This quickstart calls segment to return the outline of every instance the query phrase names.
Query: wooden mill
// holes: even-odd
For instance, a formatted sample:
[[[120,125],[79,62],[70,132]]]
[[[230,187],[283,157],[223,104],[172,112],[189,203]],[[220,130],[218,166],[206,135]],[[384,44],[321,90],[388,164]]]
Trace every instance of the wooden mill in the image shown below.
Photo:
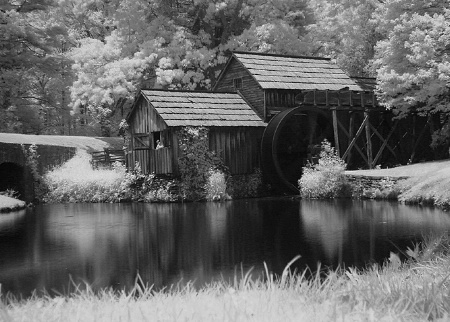
[[[394,165],[434,158],[434,154],[429,145],[432,132],[440,126],[439,117],[412,115],[408,118],[396,119],[392,112],[379,105],[374,94],[375,80],[368,78],[351,78],[329,59],[322,58],[242,52],[233,52],[221,73],[211,93],[164,91],[142,91],[128,119],[131,128],[132,144],[131,150],[132,160],[141,162],[148,173],[176,173],[177,149],[172,148],[165,158],[156,157],[156,139],[164,140],[169,147],[176,147],[175,137],[170,128],[205,125],[211,128],[214,134],[210,140],[210,148],[222,156],[234,174],[250,173],[254,167],[261,167],[267,181],[283,190],[298,191],[297,183],[304,165],[315,158],[322,141],[326,139],[332,143],[339,154],[347,163],[349,168],[372,168],[379,164]]]

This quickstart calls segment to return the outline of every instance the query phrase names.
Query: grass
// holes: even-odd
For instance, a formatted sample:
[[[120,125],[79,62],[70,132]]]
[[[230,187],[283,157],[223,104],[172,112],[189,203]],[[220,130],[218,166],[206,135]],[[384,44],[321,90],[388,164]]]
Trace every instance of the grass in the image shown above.
[[[399,201],[411,204],[419,204],[435,206],[446,209],[450,209],[450,167],[445,167],[431,173],[417,177],[413,177],[402,183],[402,192],[399,197]]]
[[[24,208],[27,204],[25,202],[17,199],[2,195],[0,195],[0,212],[12,211]]]
[[[450,209],[450,160],[427,162],[414,164],[387,169],[360,170],[350,171],[346,171],[346,174],[357,175],[381,177],[408,177],[408,179],[402,180],[393,188],[396,192],[401,191],[397,198],[401,202],[409,204],[416,204],[433,206],[445,209]]]
[[[0,318],[6,321],[429,321],[447,321],[450,317],[450,285],[448,268],[450,264],[450,243],[447,236],[428,239],[424,248],[408,249],[409,262],[401,263],[397,255],[391,254],[390,261],[381,266],[373,266],[363,271],[353,269],[332,271],[325,274],[318,273],[308,278],[305,270],[301,275],[289,272],[289,263],[281,276],[276,278],[266,269],[265,279],[252,280],[250,272],[231,283],[222,282],[213,284],[197,290],[190,285],[180,289],[174,288],[169,290],[157,292],[150,286],[143,286],[142,281],[137,281],[135,288],[129,292],[114,292],[108,289],[96,294],[88,288],[83,290],[79,289],[71,295],[55,297],[35,297],[22,301],[3,297],[0,309]]]

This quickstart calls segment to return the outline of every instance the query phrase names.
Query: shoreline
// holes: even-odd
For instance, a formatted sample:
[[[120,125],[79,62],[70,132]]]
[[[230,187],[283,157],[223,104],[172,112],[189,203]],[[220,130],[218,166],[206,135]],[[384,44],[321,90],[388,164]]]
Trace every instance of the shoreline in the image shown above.
[[[25,201],[24,201],[10,197],[0,195],[0,213],[5,213],[17,211],[26,208],[26,204]]]
[[[254,281],[249,277],[249,272],[233,283],[216,283],[198,290],[189,285],[181,289],[173,288],[160,293],[138,282],[131,292],[114,292],[108,289],[94,292],[85,284],[86,290],[54,297],[46,296],[17,300],[5,297],[1,301],[0,316],[6,320],[67,321],[112,321],[140,321],[174,320],[195,321],[228,320],[233,321],[327,321],[331,320],[368,321],[391,321],[406,320],[410,321],[445,320],[450,317],[450,310],[447,304],[448,294],[448,267],[450,263],[450,238],[446,236],[435,236],[419,247],[403,250],[409,259],[402,263],[397,255],[392,253],[383,265],[373,265],[361,270],[349,268],[344,271],[323,271],[327,275],[317,274],[310,279],[303,273],[290,273],[287,266],[281,276],[275,276],[267,270],[264,280]],[[345,171],[346,176],[354,176],[376,184],[367,189],[372,191],[375,199],[383,199],[382,189],[400,181],[409,185],[408,192],[422,184],[427,186],[420,191],[435,196],[440,184],[450,185],[450,160],[439,162],[417,164],[389,169]],[[0,196],[0,208],[5,207],[5,199],[12,205],[27,205],[17,199]],[[422,199],[416,199],[417,203],[440,207],[435,202],[426,204]],[[446,200],[450,205],[450,188]],[[380,192],[380,198],[376,198],[376,192]],[[397,197],[397,202],[403,202]]]

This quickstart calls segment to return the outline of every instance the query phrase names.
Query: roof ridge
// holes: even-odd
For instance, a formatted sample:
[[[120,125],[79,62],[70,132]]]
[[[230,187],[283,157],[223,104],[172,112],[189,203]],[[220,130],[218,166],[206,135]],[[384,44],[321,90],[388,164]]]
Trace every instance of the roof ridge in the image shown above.
[[[283,54],[263,53],[255,52],[237,51],[233,51],[232,54],[246,54],[260,56],[282,57],[289,58],[311,59],[318,60],[322,60],[331,61],[331,58],[321,57],[310,56],[300,55],[287,55]]]
[[[205,94],[236,94],[236,92],[226,91],[228,92],[219,92],[208,90],[175,90],[167,89],[147,88],[143,88],[139,91],[160,91],[165,92],[182,93],[186,93]]]
[[[355,79],[372,79],[376,80],[376,77],[366,76],[368,77],[364,76],[349,76],[350,78]]]

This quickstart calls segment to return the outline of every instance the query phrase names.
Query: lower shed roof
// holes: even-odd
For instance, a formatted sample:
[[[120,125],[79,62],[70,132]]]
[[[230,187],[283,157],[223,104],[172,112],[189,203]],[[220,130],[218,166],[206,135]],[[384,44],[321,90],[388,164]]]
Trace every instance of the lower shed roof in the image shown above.
[[[187,126],[228,127],[265,127],[266,125],[261,119],[239,94],[235,93],[227,93],[188,91],[155,90],[142,90],[141,93],[147,101],[170,127]]]

